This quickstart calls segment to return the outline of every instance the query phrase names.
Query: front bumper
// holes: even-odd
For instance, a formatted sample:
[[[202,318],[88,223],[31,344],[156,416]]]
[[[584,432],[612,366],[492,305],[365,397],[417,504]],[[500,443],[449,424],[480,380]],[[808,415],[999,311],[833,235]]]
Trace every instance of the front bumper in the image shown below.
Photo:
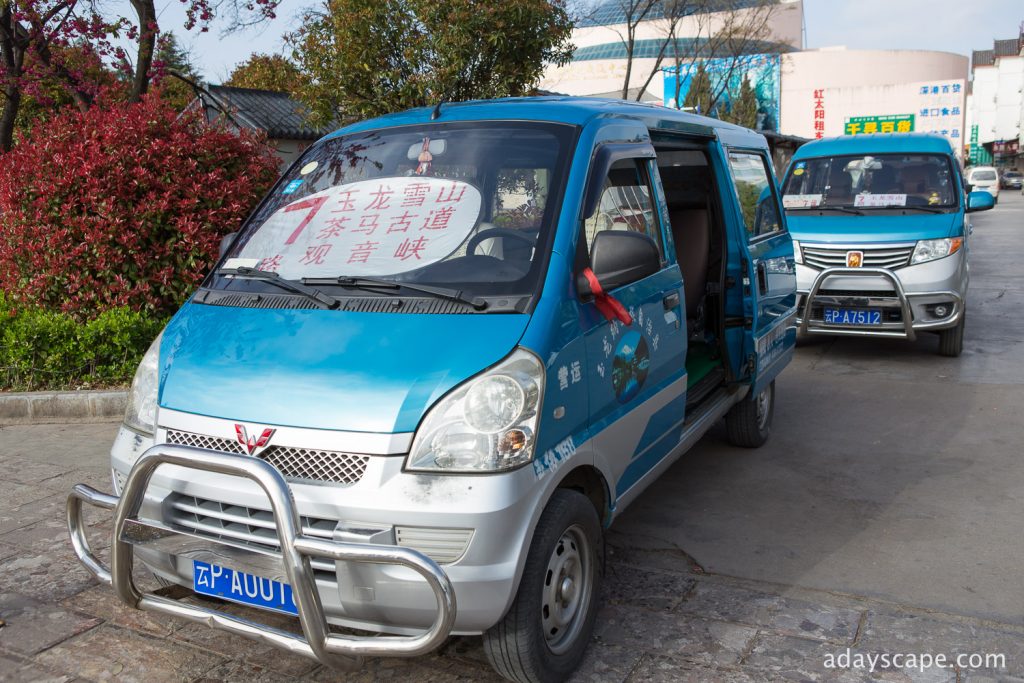
[[[305,656],[337,669],[357,668],[364,656],[417,656],[439,647],[452,631],[456,615],[456,597],[451,581],[438,565],[423,554],[408,548],[342,542],[307,536],[288,484],[278,470],[261,459],[167,444],[146,449],[127,477],[120,498],[102,493],[82,484],[76,485],[67,501],[67,521],[75,554],[100,581],[113,586],[121,600],[129,606],[183,618],[257,640]],[[245,479],[259,488],[269,501],[280,545],[280,553],[259,552],[247,546],[209,537],[191,536],[140,515],[152,477],[161,464],[185,470]],[[165,552],[171,544],[178,552],[187,547],[190,556],[241,571],[276,578],[291,584],[302,634],[286,632],[240,617],[138,591],[132,576],[136,546]],[[392,565],[420,576],[436,602],[433,622],[424,632],[410,636],[351,636],[330,632],[311,564],[311,556],[363,566]],[[82,511],[83,502],[114,512],[114,530],[110,568],[105,567],[89,548]]]
[[[966,255],[962,251],[948,257],[927,263],[895,269],[867,267],[854,268],[833,267],[820,270],[803,265],[797,265],[798,285],[798,330],[803,334],[818,334],[915,339],[918,332],[933,331],[955,327],[963,317],[967,283]],[[824,322],[824,307],[860,309],[880,309],[883,323],[869,327],[842,325]],[[948,313],[942,316],[935,315],[935,306],[946,305]]]

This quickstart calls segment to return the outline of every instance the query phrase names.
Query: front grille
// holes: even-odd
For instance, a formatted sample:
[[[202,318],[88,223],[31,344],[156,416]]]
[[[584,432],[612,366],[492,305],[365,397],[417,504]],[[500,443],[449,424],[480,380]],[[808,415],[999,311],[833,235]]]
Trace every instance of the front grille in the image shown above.
[[[272,511],[229,504],[174,492],[167,500],[169,521],[172,527],[186,530],[201,536],[273,551],[281,552]],[[396,544],[421,552],[440,564],[450,564],[461,558],[465,553],[473,534],[473,529],[455,529],[395,526]],[[302,516],[301,521],[303,535],[332,540],[337,522],[333,520]],[[333,573],[335,569],[333,560],[311,557],[311,565],[317,571]]]
[[[272,445],[255,456],[269,463],[279,470],[285,478],[291,481],[307,481],[351,485],[360,481],[366,470],[370,456],[277,445]],[[236,440],[210,436],[175,430],[167,430],[167,443],[245,455],[246,449]]]
[[[811,246],[801,244],[804,263],[809,266],[820,269],[832,267],[846,267],[846,256],[849,251],[862,251],[864,256],[862,266],[867,267],[876,267],[894,269],[908,265],[914,249],[914,245],[904,246],[870,247],[853,249]]]
[[[277,530],[272,511],[229,504],[182,494],[174,493],[167,499],[168,505],[169,522],[172,526],[190,531],[199,535],[276,552],[280,552]],[[302,534],[309,536],[331,540],[338,521],[302,516],[301,520]],[[333,561],[320,558],[311,558],[311,565],[315,570],[334,573],[335,569]]]

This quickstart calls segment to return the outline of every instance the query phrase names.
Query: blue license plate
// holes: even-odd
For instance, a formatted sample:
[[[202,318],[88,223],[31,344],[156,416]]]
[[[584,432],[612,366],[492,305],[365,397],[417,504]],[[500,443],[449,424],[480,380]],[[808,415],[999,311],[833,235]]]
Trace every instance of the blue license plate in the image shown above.
[[[281,582],[241,572],[209,563],[193,560],[193,590],[197,593],[266,609],[294,615],[298,614],[291,586]]]
[[[881,312],[879,309],[859,309],[837,308],[824,308],[824,323],[829,324],[842,325],[865,326],[882,325]]]

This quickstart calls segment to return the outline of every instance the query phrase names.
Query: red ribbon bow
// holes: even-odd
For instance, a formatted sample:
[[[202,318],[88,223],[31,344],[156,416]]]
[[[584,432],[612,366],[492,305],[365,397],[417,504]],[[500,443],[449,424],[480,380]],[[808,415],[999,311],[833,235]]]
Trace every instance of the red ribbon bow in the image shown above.
[[[602,287],[597,277],[590,268],[583,269],[583,275],[587,280],[594,298],[594,302],[600,312],[609,320],[617,319],[625,325],[630,326],[633,322],[633,318],[621,303],[605,291]]]

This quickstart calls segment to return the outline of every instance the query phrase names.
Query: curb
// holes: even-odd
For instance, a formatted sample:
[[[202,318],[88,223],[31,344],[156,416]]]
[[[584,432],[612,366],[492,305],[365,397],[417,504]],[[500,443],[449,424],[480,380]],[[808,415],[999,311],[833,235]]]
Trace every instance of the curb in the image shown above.
[[[0,426],[22,424],[41,424],[61,422],[100,422],[120,419],[124,415],[128,392],[124,390],[104,390],[100,391],[34,392],[0,393]]]

